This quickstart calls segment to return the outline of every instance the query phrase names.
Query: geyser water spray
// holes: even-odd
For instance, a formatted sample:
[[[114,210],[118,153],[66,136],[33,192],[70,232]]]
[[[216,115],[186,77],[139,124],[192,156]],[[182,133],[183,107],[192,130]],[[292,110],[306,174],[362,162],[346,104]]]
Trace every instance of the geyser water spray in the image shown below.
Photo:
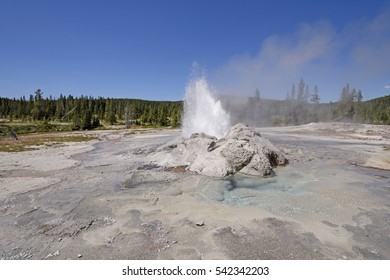
[[[190,80],[186,88],[184,103],[184,112],[182,120],[182,132],[184,137],[188,137],[192,134],[202,132],[215,137],[220,138],[224,137],[228,132],[231,126],[229,114],[223,109],[220,101],[216,99],[214,94],[209,86],[205,77],[201,76]]]

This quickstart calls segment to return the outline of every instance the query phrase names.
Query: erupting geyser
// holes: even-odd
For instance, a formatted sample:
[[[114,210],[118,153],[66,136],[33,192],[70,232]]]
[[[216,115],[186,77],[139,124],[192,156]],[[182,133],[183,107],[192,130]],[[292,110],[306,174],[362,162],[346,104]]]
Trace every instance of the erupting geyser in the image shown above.
[[[184,114],[182,122],[183,137],[188,137],[195,133],[203,133],[220,138],[224,137],[228,132],[230,128],[230,116],[222,107],[220,101],[216,100],[204,76],[196,79],[192,79],[187,86],[184,101]]]
[[[170,167],[186,166],[186,169],[200,174],[215,177],[224,177],[239,173],[245,175],[268,176],[273,174],[273,168],[279,165],[286,165],[288,161],[282,152],[266,139],[256,130],[244,124],[237,124],[231,127],[229,114],[222,107],[220,101],[216,100],[205,78],[201,77],[191,80],[186,88],[186,93],[184,103],[184,114],[182,122],[183,137],[167,144],[159,149],[153,156],[152,160],[161,166]]]

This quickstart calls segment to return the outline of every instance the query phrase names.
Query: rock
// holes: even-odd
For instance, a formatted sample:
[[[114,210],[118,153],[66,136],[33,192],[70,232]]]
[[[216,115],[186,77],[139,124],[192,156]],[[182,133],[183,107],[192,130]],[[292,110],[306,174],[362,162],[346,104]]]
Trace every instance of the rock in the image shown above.
[[[203,133],[198,133],[192,134],[190,138],[181,138],[173,143],[169,143],[161,148],[152,158],[159,164],[168,168],[173,166],[188,165],[188,170],[204,175],[215,177],[224,177],[238,173],[249,175],[266,176],[273,174],[273,168],[280,165],[286,165],[288,161],[283,153],[269,141],[261,136],[259,132],[252,128],[244,124],[237,124],[231,128],[229,132],[224,138],[218,139]]]
[[[60,255],[60,251],[58,250],[54,252],[47,255],[44,259],[47,259]]]
[[[204,221],[200,221],[196,222],[196,225],[200,227],[205,225]]]
[[[226,144],[221,147],[221,154],[227,161],[229,165],[232,169],[232,172],[235,173],[239,171],[244,167],[249,164],[253,157],[256,151],[247,145],[246,141],[234,140],[228,140]]]
[[[244,140],[248,141],[252,140],[256,136],[261,137],[261,134],[253,129],[246,125],[241,123],[239,123],[232,127],[229,132],[225,138],[230,139]]]
[[[78,258],[82,258],[82,255],[80,254],[77,255]]]

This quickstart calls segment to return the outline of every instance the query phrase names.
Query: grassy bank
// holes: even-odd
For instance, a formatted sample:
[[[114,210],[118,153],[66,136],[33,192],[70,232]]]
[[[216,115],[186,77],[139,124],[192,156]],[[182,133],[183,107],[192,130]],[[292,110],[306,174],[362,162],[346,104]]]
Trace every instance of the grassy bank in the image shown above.
[[[0,137],[0,152],[20,152],[30,150],[34,150],[44,146],[50,147],[51,146],[59,146],[67,142],[81,142],[93,140],[98,139],[98,136],[94,135],[87,134],[80,132],[73,132],[69,133],[42,133],[23,135],[19,136],[17,141],[13,141],[10,137]]]
[[[72,131],[71,125],[66,123],[57,123],[39,122],[35,123],[17,122],[8,122],[0,121],[0,137],[7,137],[10,129],[11,129],[18,135],[36,133],[57,132],[61,132]]]

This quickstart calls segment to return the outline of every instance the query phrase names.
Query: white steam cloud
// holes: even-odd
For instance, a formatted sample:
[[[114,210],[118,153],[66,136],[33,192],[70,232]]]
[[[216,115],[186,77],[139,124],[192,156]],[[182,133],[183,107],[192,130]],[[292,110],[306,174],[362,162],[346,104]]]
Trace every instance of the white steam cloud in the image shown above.
[[[256,56],[244,55],[233,57],[226,65],[216,70],[216,84],[222,93],[232,95],[253,95],[257,87],[264,97],[284,99],[293,82],[297,83],[301,78],[314,87],[315,83],[319,86],[323,99],[337,100],[339,92],[344,85],[348,82],[362,90],[372,88],[376,83],[378,90],[390,74],[390,10],[386,10],[370,21],[351,22],[339,31],[328,21],[301,24],[293,34],[273,35],[264,40]]]

